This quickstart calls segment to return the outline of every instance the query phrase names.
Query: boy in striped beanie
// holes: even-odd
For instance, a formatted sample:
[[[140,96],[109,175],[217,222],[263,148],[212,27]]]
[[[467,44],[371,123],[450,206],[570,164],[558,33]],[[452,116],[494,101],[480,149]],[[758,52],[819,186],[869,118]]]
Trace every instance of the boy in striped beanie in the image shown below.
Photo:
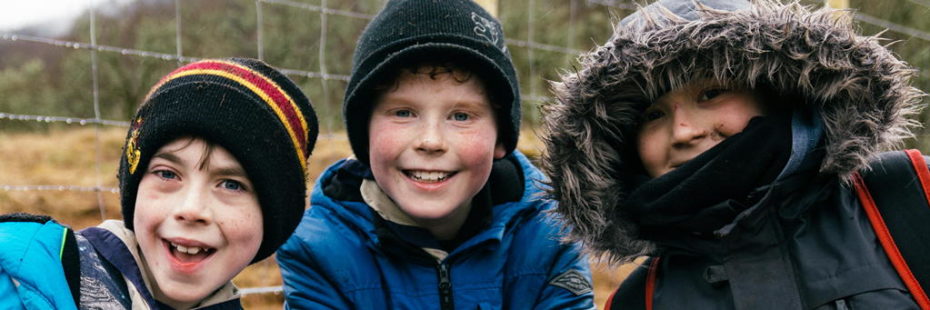
[[[294,83],[279,72],[258,60],[234,58],[221,60],[205,60],[186,65],[163,77],[152,89],[132,120],[120,162],[119,174],[123,221],[108,220],[98,226],[74,232],[46,217],[17,214],[3,216],[0,234],[10,233],[13,237],[1,239],[5,249],[37,242],[48,246],[49,251],[14,251],[0,256],[0,306],[22,304],[30,308],[92,308],[116,306],[124,308],[196,308],[201,309],[240,308],[237,291],[230,280],[247,266],[271,255],[294,230],[305,207],[307,161],[317,137],[317,120],[309,101]],[[4,294],[7,282],[19,287],[16,293]],[[47,268],[31,268],[39,264],[56,267],[57,272],[48,273]],[[4,282],[3,276],[16,280]]]

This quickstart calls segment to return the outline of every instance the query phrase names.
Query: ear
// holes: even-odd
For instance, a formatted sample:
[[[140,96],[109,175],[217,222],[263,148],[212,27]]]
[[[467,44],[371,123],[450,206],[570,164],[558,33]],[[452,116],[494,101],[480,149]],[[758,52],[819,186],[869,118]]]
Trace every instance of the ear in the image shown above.
[[[494,159],[499,159],[503,158],[506,154],[506,150],[502,143],[498,142],[495,146],[494,153]]]

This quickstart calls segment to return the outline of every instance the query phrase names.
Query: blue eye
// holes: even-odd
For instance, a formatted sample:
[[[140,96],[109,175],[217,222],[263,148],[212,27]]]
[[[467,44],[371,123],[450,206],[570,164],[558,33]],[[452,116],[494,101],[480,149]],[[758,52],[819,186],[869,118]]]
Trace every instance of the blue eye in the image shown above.
[[[225,189],[236,191],[244,191],[245,189],[244,187],[240,182],[232,180],[223,180],[221,186]]]
[[[411,117],[412,115],[411,111],[407,110],[398,110],[394,112],[394,115],[398,117],[402,117],[406,118],[407,117]]]
[[[174,172],[166,170],[159,170],[154,172],[154,174],[162,178],[163,179],[175,179],[178,177],[177,176]]]
[[[470,116],[466,113],[454,113],[452,117],[454,121],[466,121],[470,119]]]

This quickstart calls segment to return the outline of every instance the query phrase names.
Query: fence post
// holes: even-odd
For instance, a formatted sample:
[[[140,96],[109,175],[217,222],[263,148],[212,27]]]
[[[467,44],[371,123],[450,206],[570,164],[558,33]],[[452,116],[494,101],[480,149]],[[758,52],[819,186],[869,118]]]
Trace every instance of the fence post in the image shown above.
[[[477,3],[490,13],[493,17],[498,17],[498,0],[475,0],[476,4]]]

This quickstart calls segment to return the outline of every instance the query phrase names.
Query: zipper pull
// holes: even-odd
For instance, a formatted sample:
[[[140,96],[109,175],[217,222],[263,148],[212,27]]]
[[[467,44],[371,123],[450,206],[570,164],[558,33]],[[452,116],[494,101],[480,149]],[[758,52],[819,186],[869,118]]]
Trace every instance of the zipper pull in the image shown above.
[[[440,301],[441,309],[454,309],[453,297],[452,292],[452,286],[450,274],[448,267],[445,263],[438,263],[437,268],[439,279],[439,285]]]

